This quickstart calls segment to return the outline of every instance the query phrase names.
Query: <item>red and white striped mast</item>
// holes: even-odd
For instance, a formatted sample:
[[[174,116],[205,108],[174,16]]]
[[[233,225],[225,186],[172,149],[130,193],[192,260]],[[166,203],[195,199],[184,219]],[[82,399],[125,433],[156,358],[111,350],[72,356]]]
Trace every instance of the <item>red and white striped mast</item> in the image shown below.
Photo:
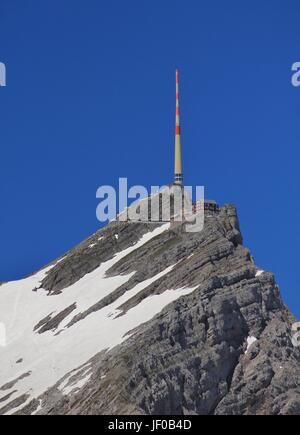
[[[183,184],[182,163],[182,156],[181,141],[180,120],[179,97],[179,74],[177,68],[176,70],[176,105],[175,138],[175,173],[174,184],[181,185]]]

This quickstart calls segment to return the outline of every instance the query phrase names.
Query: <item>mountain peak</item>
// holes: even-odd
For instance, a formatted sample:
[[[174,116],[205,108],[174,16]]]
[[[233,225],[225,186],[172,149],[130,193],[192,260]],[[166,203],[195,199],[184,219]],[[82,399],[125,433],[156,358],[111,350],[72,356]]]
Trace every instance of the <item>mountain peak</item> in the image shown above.
[[[44,414],[291,414],[300,412],[300,391],[297,380],[300,374],[300,351],[291,342],[291,315],[283,303],[273,274],[257,267],[248,249],[244,247],[235,205],[224,205],[215,213],[206,212],[204,230],[196,233],[184,232],[184,222],[175,226],[165,223],[111,222],[47,268],[22,281],[2,285],[0,291],[0,310],[7,329],[7,344],[2,350],[3,369],[0,376],[0,413]],[[11,313],[14,307],[16,315],[13,320],[5,313]]]

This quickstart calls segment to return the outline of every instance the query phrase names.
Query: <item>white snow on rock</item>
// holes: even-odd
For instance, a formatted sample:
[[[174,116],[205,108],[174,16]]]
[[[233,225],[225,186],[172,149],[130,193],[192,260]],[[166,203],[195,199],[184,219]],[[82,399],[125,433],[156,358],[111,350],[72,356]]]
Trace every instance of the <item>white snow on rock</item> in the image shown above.
[[[30,415],[34,415],[36,414],[43,408],[42,404],[42,400],[39,400],[39,403],[37,409]]]
[[[121,313],[120,306],[149,285],[172,270],[172,266],[153,277],[138,284],[111,304],[91,314],[71,327],[66,327],[75,315],[79,314],[89,308],[129,280],[135,272],[126,275],[107,277],[105,272],[121,259],[150,240],[168,229],[169,223],[157,228],[144,235],[136,244],[118,253],[112,258],[57,295],[47,296],[47,292],[42,289],[32,291],[44,278],[52,266],[22,280],[3,284],[0,288],[0,322],[6,327],[6,346],[0,348],[0,409],[23,394],[29,394],[28,400],[8,413],[16,412],[62,379],[66,379],[66,383],[60,387],[65,395],[80,388],[88,381],[91,373],[88,371],[75,378],[74,373],[84,366],[94,355],[103,350],[111,349],[128,338],[129,332],[152,318],[171,302],[194,291],[196,288],[170,289],[161,294],[149,296],[125,313]],[[52,312],[52,317],[76,302],[76,308],[59,326],[58,330],[50,331],[40,334],[34,331],[34,327]],[[29,375],[20,379],[9,389],[1,392],[1,386],[16,379],[30,371]],[[23,364],[15,364],[18,359],[23,359]],[[12,392],[8,399],[1,400]],[[73,375],[76,382],[72,383]]]
[[[257,277],[261,275],[263,272],[264,274],[264,270],[259,270],[257,271],[255,276]]]
[[[94,248],[92,247],[96,246],[96,243],[93,243],[89,245],[89,248]]]
[[[248,351],[249,351],[250,347],[253,343],[257,341],[257,338],[253,336],[249,336],[247,339],[247,348],[245,352],[246,355]]]
[[[89,363],[85,369],[80,368],[74,371],[59,385],[59,389],[64,395],[68,395],[73,392],[77,390],[82,388],[89,380],[92,375],[92,370]],[[77,374],[82,371],[83,371],[79,377],[79,379],[77,375]]]
[[[80,390],[89,380],[92,374],[93,373],[88,373],[90,374],[87,374],[81,379],[76,382],[71,384],[64,388],[63,393],[64,395],[68,395],[73,392]]]

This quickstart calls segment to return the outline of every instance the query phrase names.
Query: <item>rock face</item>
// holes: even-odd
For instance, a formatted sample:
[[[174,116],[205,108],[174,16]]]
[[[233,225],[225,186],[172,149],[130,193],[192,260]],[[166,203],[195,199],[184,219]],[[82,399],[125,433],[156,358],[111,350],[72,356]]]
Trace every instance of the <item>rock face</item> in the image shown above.
[[[126,338],[109,349],[101,348],[83,364],[68,372],[41,394],[28,398],[25,390],[12,396],[11,390],[0,388],[0,413],[39,414],[242,414],[300,414],[300,347],[294,347],[291,340],[292,317],[282,301],[273,274],[258,269],[249,252],[243,245],[235,207],[226,204],[218,213],[206,215],[204,230],[198,233],[186,233],[182,225],[162,231],[140,246],[138,240],[161,225],[113,222],[68,253],[47,273],[35,290],[39,294],[43,292],[49,300],[63,297],[82,279],[121,252],[126,253],[106,271],[107,279],[128,276],[127,280],[110,292],[88,304],[78,312],[76,300],[54,313],[50,310],[34,324],[33,330],[42,338],[51,332],[54,341],[74,330],[74,343],[78,338],[75,329],[114,304],[117,308],[116,320],[133,313],[149,300],[154,302],[177,289],[190,289],[165,306],[149,319],[145,310],[145,321],[126,333]],[[18,383],[13,383],[12,388],[16,391]],[[62,384],[70,388],[62,391]],[[8,377],[6,384],[13,380]]]

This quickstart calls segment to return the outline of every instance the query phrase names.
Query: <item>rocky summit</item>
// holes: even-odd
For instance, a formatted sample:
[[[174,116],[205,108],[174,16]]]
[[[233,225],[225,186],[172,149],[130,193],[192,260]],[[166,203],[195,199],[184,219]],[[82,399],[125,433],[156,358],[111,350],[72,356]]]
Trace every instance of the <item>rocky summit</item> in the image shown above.
[[[112,222],[43,270],[21,281],[5,283],[0,288],[0,320],[6,341],[0,348],[1,361],[0,378],[0,414],[85,415],[109,414],[196,415],[300,414],[300,348],[293,345],[291,338],[291,325],[295,320],[283,302],[273,274],[256,265],[249,251],[243,244],[236,209],[231,205],[225,205],[216,213],[206,212],[204,229],[197,233],[184,232],[184,224],[121,222]]]

